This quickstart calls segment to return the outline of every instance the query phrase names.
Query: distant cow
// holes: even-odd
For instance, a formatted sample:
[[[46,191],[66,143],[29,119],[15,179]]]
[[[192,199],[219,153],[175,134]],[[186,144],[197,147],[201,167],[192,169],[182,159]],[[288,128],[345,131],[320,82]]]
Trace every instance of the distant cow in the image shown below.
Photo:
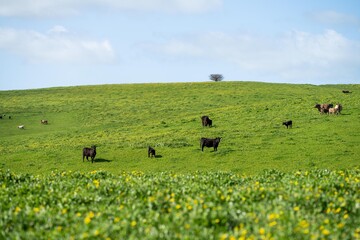
[[[148,149],[148,157],[156,157],[155,150],[155,149],[149,146]]]
[[[85,156],[88,162],[89,161],[88,158],[89,157],[91,158],[91,162],[93,163],[96,155],[96,146],[91,146],[91,148],[83,148],[83,163],[84,161]]]
[[[329,110],[328,114],[338,114],[339,113],[339,109],[337,108],[329,108]]]
[[[25,129],[25,126],[23,125],[19,125],[18,128],[21,129]]]
[[[48,120],[41,120],[41,124],[48,124]]]
[[[202,123],[203,128],[204,126],[208,126],[211,127],[212,125],[212,120],[207,116],[203,116],[201,117]]]
[[[313,107],[318,109],[320,113],[328,113],[330,107],[331,109],[333,106],[333,104],[317,104]]]
[[[346,93],[351,93],[351,91],[347,90],[342,90],[342,92],[348,94]]]
[[[203,152],[204,147],[213,147],[215,152],[216,150],[217,152],[217,149],[221,139],[222,138],[218,137],[214,139],[206,138],[201,138],[200,141],[200,146]]]
[[[292,120],[288,120],[290,121],[286,121],[281,124],[284,125],[288,128],[288,127],[292,128]]]
[[[339,103],[335,105],[335,110],[336,108],[339,114],[340,112],[340,115],[343,108],[341,104]]]

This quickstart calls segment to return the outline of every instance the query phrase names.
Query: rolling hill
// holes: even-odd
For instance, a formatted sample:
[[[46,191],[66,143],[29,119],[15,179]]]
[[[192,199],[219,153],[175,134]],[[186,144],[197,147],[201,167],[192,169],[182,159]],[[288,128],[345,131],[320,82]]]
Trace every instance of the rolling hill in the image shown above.
[[[297,170],[323,169],[347,169],[359,167],[360,151],[360,96],[360,85],[313,85],[279,84],[252,82],[206,82],[202,83],[132,84],[85,86],[11,91],[0,91],[0,114],[6,115],[0,121],[0,149],[1,155],[0,168],[19,173],[44,174],[56,170],[89,172],[95,170],[103,170],[117,174],[125,171],[164,172],[229,171],[242,174],[255,174],[267,169],[274,169],[286,172]],[[344,107],[341,115],[321,115],[314,107],[315,103],[341,103]],[[218,151],[208,148],[201,152],[199,142],[200,137],[222,137]],[[82,147],[97,145],[97,154],[95,163],[82,161]],[[202,127],[200,117],[207,114],[213,121],[213,128]],[[147,150],[149,145],[156,149],[157,158],[148,158]],[[293,120],[293,127],[288,129],[281,123],[286,120]],[[47,119],[50,124],[44,125],[40,123],[40,119]],[[351,90],[350,94],[343,94],[342,89]],[[18,129],[18,125],[26,125],[24,130]]]

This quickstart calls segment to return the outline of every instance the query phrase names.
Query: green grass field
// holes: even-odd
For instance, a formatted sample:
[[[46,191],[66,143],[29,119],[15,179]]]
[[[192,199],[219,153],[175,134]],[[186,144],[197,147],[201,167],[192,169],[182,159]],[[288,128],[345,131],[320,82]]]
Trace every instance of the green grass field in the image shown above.
[[[89,86],[13,91],[0,91],[0,114],[7,114],[0,122],[0,135],[1,169],[9,169],[16,173],[44,174],[55,170],[64,171],[68,170],[88,172],[94,170],[105,170],[115,174],[125,171],[161,172],[168,171],[183,173],[198,171],[230,171],[243,174],[255,174],[267,169],[275,169],[286,172],[297,170],[308,170],[316,168],[339,169],[349,169],[359,166],[360,152],[360,126],[359,122],[360,110],[360,85],[325,85],[321,86],[240,82],[208,82],[200,83],[136,84]],[[344,108],[341,115],[334,116],[322,115],[313,107],[315,103],[341,102]],[[222,137],[217,153],[208,148],[201,152],[199,144],[200,137],[218,137]],[[97,145],[96,163],[82,162],[82,147]],[[208,115],[213,121],[213,128],[203,128],[200,119],[201,115]],[[158,157],[153,159],[147,157],[147,145],[152,145],[156,149]],[[293,119],[293,129],[288,129],[281,125],[283,121]],[[48,119],[49,125],[40,125],[40,119]],[[25,130],[20,130],[16,126],[25,124]],[[342,89],[351,90],[351,94],[342,93]]]
[[[139,172],[124,173],[116,175],[101,171],[95,171],[84,174],[77,172],[54,172],[45,176],[36,176],[28,174],[16,174],[6,171],[0,171],[1,194],[0,219],[0,239],[183,239],[214,239],[231,240],[240,239],[360,239],[360,170],[339,171],[317,170],[285,174],[271,169],[251,178],[231,173],[212,172],[185,174],[162,173],[146,174]]]
[[[359,85],[327,85],[321,86],[239,82],[208,82],[204,83],[135,84],[72,87],[0,92],[0,148],[0,239],[220,239],[224,240],[251,239],[360,239],[360,163],[360,108]],[[326,102],[341,103],[344,109],[340,115],[321,115],[313,105]],[[217,153],[207,147],[202,153],[199,141],[200,137],[222,137]],[[97,145],[97,155],[94,163],[82,161],[82,148]],[[213,128],[202,127],[200,119],[201,115],[208,115],[213,121]],[[148,158],[146,148],[150,145],[157,150],[157,158]],[[293,129],[287,129],[281,122],[293,119]],[[40,119],[48,119],[49,125],[41,125]],[[351,90],[350,94],[341,93],[343,89]],[[17,129],[23,123],[25,130]]]

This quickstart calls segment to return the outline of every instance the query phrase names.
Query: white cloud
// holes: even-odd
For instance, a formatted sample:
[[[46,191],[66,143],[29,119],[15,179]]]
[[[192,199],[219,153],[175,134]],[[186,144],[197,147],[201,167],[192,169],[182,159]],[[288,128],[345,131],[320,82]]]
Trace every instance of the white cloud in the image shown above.
[[[55,0],[15,0],[11,1],[0,1],[0,16],[35,16],[39,17],[58,16],[77,14],[81,9],[91,7],[112,9],[119,10],[151,11],[164,12],[174,12],[195,13],[207,11],[214,9],[222,5],[223,0]]]
[[[171,57],[175,59],[179,57],[194,57],[206,60],[210,59],[235,65],[242,71],[250,73],[254,73],[263,75],[267,74],[287,79],[295,79],[303,80],[325,78],[338,78],[342,76],[349,76],[360,68],[360,42],[350,40],[333,30],[327,30],[320,34],[314,34],[306,32],[296,31],[292,31],[278,38],[242,34],[232,35],[219,32],[208,33],[201,36],[195,36],[170,40],[164,44],[155,44],[146,46],[147,50],[154,51]]]
[[[108,40],[99,41],[82,39],[73,35],[69,34],[67,29],[61,26],[55,26],[46,33],[42,33],[34,31],[20,30],[9,28],[0,28],[0,48],[23,57],[29,62],[34,63],[63,63],[67,64],[76,63],[83,63],[87,64],[92,63],[108,63],[114,60],[114,52]]]

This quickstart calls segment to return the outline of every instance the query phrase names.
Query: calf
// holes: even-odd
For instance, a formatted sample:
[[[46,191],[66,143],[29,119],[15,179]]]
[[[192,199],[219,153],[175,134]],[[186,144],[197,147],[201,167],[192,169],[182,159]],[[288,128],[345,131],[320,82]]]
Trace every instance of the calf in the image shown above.
[[[18,126],[19,129],[25,129],[25,126],[23,125]]]
[[[156,157],[155,150],[155,149],[149,146],[148,149],[148,157]]]
[[[94,159],[96,155],[96,146],[92,146],[91,148],[83,148],[83,163],[84,161],[85,156],[88,162],[89,161],[88,158],[89,157],[90,157],[93,164],[94,160]]]
[[[202,123],[203,128],[204,126],[208,126],[211,127],[212,125],[212,120],[207,116],[203,116],[201,117]]]
[[[288,120],[290,121],[286,121],[281,124],[284,125],[288,128],[288,127],[292,128],[292,120]]]
[[[206,138],[201,138],[200,141],[200,146],[203,152],[204,147],[213,147],[215,152],[216,150],[217,152],[217,149],[221,139],[222,138],[218,137],[214,139]]]
[[[48,124],[48,120],[41,120],[41,124]]]

